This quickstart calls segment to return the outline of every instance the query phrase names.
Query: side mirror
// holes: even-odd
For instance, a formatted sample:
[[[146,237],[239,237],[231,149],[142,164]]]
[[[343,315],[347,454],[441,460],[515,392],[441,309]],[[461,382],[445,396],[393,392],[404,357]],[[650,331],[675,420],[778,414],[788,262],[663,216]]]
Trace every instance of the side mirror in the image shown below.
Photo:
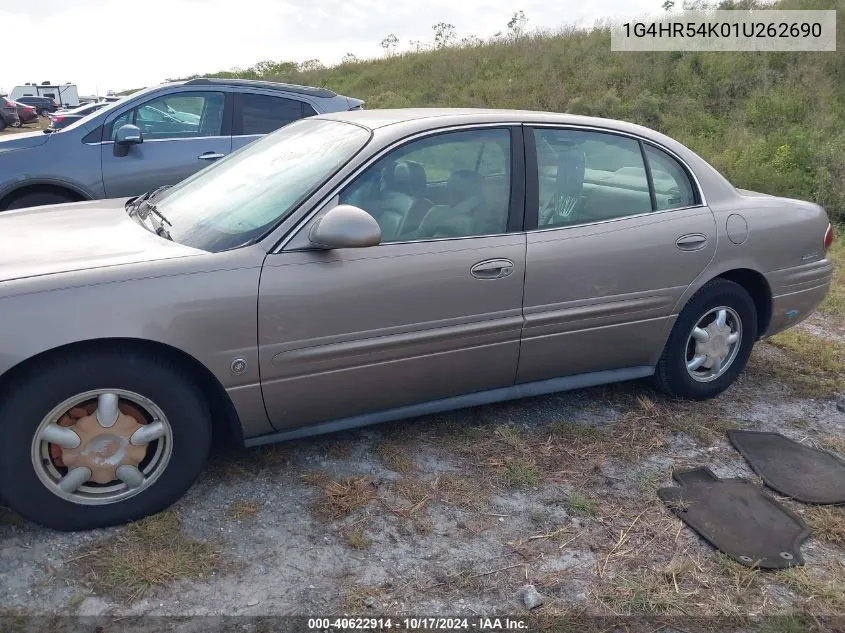
[[[350,205],[338,205],[330,210],[315,222],[309,233],[309,240],[313,246],[324,249],[352,248],[376,246],[381,242],[381,228],[374,218],[364,210]]]
[[[115,136],[113,150],[114,156],[126,156],[131,145],[135,145],[143,143],[143,134],[140,128],[134,125],[126,124],[117,129]]]

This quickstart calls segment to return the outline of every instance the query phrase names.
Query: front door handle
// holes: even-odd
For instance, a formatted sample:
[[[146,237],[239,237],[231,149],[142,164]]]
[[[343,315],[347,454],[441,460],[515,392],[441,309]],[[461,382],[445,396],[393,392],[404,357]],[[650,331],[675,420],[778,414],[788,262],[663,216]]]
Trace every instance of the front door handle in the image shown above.
[[[694,251],[699,250],[705,246],[707,242],[707,238],[704,234],[696,233],[694,234],[689,234],[679,237],[676,241],[676,245],[680,250],[689,251]]]
[[[209,151],[202,154],[197,157],[198,159],[203,160],[213,160],[222,158],[226,155],[222,153],[217,153]]]
[[[470,271],[473,277],[486,280],[503,278],[509,276],[514,271],[514,263],[508,259],[493,259],[480,262],[471,267]]]

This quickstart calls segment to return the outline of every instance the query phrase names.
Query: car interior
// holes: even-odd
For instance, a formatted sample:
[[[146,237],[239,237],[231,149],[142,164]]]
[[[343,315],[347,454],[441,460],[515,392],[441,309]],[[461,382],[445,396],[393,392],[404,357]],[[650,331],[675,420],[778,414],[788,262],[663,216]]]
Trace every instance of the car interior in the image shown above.
[[[510,182],[509,153],[508,134],[502,137],[504,143],[493,140],[462,143],[460,149],[443,144],[426,153],[418,148],[408,153],[396,152],[373,165],[341,195],[341,202],[365,208],[381,225],[383,242],[495,234],[506,232],[509,202]],[[487,169],[484,160],[493,142],[501,159],[498,171]],[[460,159],[444,160],[445,154],[451,152],[461,153]],[[467,169],[467,151],[471,146],[473,154],[469,163],[474,166]]]
[[[120,126],[127,123],[133,123],[139,127],[147,138],[184,138],[201,136],[216,136],[220,134],[224,109],[224,101],[222,93],[213,93],[207,97],[187,96],[177,97],[171,100],[166,98],[153,100],[118,117],[112,127],[112,138]],[[172,105],[199,110],[199,114],[184,111]]]
[[[611,157],[607,149],[614,146],[597,147],[601,143],[579,140],[561,140],[553,145],[541,137],[544,146],[539,152],[539,194],[540,202],[539,227],[549,227],[582,224],[653,211],[646,172],[640,152],[615,151]],[[680,184],[678,178],[660,169],[658,165],[651,164],[657,209],[676,208],[691,203],[692,191],[685,176]],[[618,167],[614,162],[623,164]]]

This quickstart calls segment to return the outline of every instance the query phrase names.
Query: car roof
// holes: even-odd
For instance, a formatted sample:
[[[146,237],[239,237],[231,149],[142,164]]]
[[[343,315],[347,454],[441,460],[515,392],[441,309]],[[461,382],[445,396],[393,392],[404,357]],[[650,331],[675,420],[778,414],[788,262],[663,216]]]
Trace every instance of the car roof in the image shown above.
[[[321,114],[314,118],[330,119],[358,124],[374,131],[392,126],[412,132],[458,125],[466,125],[492,123],[508,124],[519,123],[568,125],[604,129],[633,135],[651,140],[661,144],[669,144],[674,146],[677,142],[652,129],[628,122],[618,120],[561,113],[508,109],[462,108],[408,108],[406,109],[390,109],[356,110]]]
[[[327,118],[352,122],[374,130],[386,126],[411,123],[416,127],[421,125],[425,127],[442,127],[454,124],[458,125],[490,123],[517,123],[524,122],[564,124],[607,128],[622,131],[634,131],[640,135],[655,134],[653,131],[638,125],[617,120],[560,113],[510,109],[458,108],[407,108],[405,109],[381,109],[348,111],[322,114],[317,118]]]
[[[183,82],[182,85],[198,85],[248,87],[275,90],[304,95],[323,98],[329,98],[337,96],[337,93],[325,88],[319,88],[299,85],[257,80],[237,79],[203,78],[195,78]]]

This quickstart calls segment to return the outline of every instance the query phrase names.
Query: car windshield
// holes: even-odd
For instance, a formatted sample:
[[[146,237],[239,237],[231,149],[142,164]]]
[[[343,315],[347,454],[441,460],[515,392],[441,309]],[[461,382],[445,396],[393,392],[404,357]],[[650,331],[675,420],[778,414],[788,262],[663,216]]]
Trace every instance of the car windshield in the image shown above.
[[[215,252],[239,247],[257,239],[290,214],[300,202],[322,184],[369,141],[370,131],[353,124],[328,120],[304,119],[288,125],[252,143],[165,191],[154,202],[158,210],[169,221],[168,232],[174,241],[200,249]]]

